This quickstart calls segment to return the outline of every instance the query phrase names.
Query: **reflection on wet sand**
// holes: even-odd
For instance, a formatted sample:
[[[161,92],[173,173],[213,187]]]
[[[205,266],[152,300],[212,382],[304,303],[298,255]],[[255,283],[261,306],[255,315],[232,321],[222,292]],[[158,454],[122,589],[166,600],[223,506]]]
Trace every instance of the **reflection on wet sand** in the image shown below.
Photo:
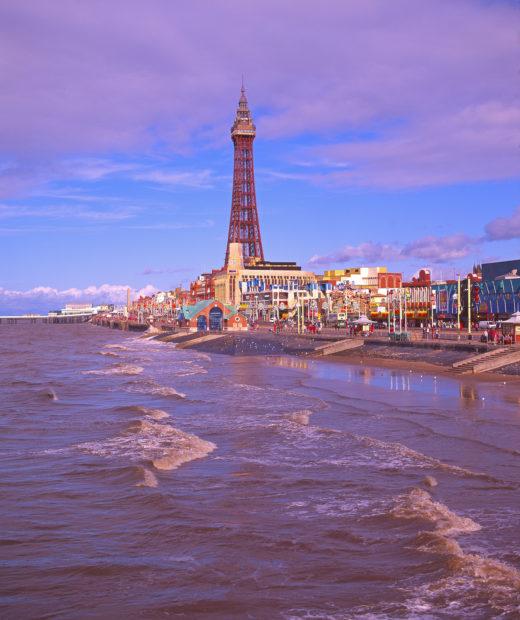
[[[277,357],[273,357],[268,359],[272,365],[287,368],[291,368],[295,369],[306,370],[309,366],[309,362],[306,360],[300,358],[284,356]]]
[[[410,391],[411,387],[410,376],[408,375],[397,375],[391,372],[390,379],[390,390],[395,391]]]
[[[470,384],[460,383],[459,388],[460,394],[460,398],[464,406],[468,407],[475,406],[476,402],[480,402],[480,398],[479,393],[475,384]]]

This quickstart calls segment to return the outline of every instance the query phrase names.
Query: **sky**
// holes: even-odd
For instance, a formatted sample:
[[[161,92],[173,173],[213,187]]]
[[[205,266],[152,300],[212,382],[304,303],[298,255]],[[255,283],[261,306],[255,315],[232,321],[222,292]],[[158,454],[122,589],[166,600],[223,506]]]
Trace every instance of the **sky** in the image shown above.
[[[40,0],[36,2],[0,1],[0,314],[55,309],[69,302],[123,302],[129,286],[134,296],[186,284],[200,273],[223,265],[229,219],[233,154],[230,133],[243,78],[257,129],[255,144],[256,191],[264,250],[267,260],[292,260],[313,271],[362,265],[384,265],[409,277],[425,266],[439,279],[470,271],[473,263],[520,258],[519,139],[520,116],[518,79],[519,3],[505,0],[321,0],[177,0]]]

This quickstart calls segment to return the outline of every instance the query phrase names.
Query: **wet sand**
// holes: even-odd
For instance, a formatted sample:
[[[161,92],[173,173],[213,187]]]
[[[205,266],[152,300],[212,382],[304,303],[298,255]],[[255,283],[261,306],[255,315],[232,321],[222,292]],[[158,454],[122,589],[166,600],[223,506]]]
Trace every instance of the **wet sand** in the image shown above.
[[[338,353],[322,358],[315,351],[315,347],[328,342],[323,339],[297,335],[275,334],[268,332],[225,334],[222,338],[192,346],[190,350],[229,355],[245,356],[254,355],[278,355],[282,354],[309,357],[320,359],[335,363],[342,363],[403,370],[454,378],[480,382],[509,382],[517,384],[520,380],[520,363],[492,372],[462,375],[452,368],[452,364],[477,354],[471,347],[456,346],[451,343],[443,347],[441,343],[430,346],[413,345],[400,346],[379,341],[366,343],[362,348]],[[158,340],[165,339],[160,336]]]
[[[518,393],[518,385],[520,382],[520,376],[516,375],[497,372],[493,373],[465,374],[463,375],[456,372],[451,367],[417,360],[389,358],[377,356],[364,355],[354,352],[349,353],[332,355],[327,357],[327,362],[350,364],[358,364],[368,366],[388,369],[405,370],[437,376],[440,376],[467,381],[480,382],[495,382],[504,383],[504,381],[516,385],[515,391]]]

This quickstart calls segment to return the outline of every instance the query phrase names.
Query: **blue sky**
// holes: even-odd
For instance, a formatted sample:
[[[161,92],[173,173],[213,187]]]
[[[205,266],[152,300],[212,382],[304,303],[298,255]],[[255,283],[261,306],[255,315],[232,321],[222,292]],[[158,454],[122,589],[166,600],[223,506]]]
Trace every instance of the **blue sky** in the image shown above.
[[[331,2],[322,15],[312,2],[301,2],[296,14],[290,2],[251,2],[246,10],[248,22],[236,35],[232,2],[194,3],[175,11],[168,1],[91,3],[88,15],[78,2],[43,2],[23,6],[11,0],[0,4],[1,54],[9,59],[0,100],[0,312],[51,309],[69,301],[123,300],[126,285],[136,294],[186,284],[200,272],[222,266],[231,200],[232,146],[229,134],[244,72],[249,101],[257,126],[255,149],[257,198],[266,259],[295,261],[314,270],[364,264],[382,264],[411,276],[420,267],[431,267],[438,278],[469,270],[473,262],[520,257],[518,129],[520,118],[515,91],[517,11],[510,2],[425,1],[421,6],[409,1],[383,2]]]

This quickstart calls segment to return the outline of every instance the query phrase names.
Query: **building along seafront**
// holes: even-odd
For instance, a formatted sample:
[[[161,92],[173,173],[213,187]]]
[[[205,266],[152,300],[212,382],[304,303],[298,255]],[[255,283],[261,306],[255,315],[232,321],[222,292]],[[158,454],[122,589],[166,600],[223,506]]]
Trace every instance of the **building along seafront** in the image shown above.
[[[419,327],[440,322],[453,322],[470,314],[473,320],[490,318],[505,319],[520,309],[520,260],[484,264],[482,270],[458,281],[432,282],[429,269],[421,269],[408,281],[404,281],[402,273],[389,271],[386,266],[349,266],[317,274],[303,269],[292,260],[272,261],[265,259],[256,195],[253,144],[257,133],[244,88],[242,87],[231,134],[234,150],[233,182],[227,244],[223,266],[203,273],[190,284],[189,291],[179,288],[129,302],[124,315],[130,320],[139,323],[159,322],[170,326],[182,324],[208,329],[220,325],[224,329],[230,326],[225,316],[232,307],[239,316],[233,328],[244,327],[242,315],[249,321],[290,319],[297,315],[311,322],[320,321],[331,324],[342,315],[343,321],[365,315],[376,323],[389,329],[397,322],[408,327]],[[222,311],[222,321],[205,316],[205,309],[211,307],[211,302]]]

